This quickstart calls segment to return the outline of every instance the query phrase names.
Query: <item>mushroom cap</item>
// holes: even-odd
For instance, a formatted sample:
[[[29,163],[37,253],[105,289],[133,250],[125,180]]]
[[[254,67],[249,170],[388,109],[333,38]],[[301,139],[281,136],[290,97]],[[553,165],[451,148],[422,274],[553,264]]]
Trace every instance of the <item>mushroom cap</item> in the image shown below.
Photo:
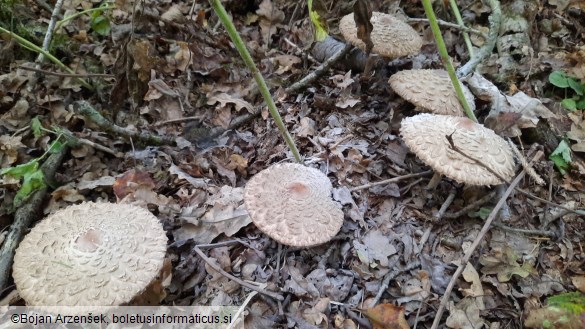
[[[503,183],[501,179],[482,166],[451,148],[446,136],[451,135],[454,145],[465,154],[481,162],[502,177],[509,181],[514,175],[514,157],[511,149],[504,139],[491,130],[465,117],[458,117],[423,113],[412,117],[408,117],[402,120],[400,132],[405,143],[418,157],[437,172],[458,182],[473,185],[493,185]]]
[[[155,216],[147,210],[133,205],[88,202],[67,207],[54,213],[36,225],[20,244],[15,253],[13,269],[13,277],[19,293],[30,306],[117,306],[128,303],[151,283],[162,269],[166,251],[167,238],[161,224]]]
[[[422,46],[422,39],[416,31],[408,24],[389,14],[378,12],[373,12],[370,21],[373,27],[370,37],[373,44],[372,52],[388,58],[393,59],[405,56],[418,54]],[[365,43],[357,37],[357,28],[354,19],[354,13],[345,16],[340,20],[339,29],[342,34],[347,41],[363,50],[367,49]]]
[[[457,95],[446,70],[405,70],[395,73],[390,77],[389,82],[393,90],[403,98],[417,106],[417,110],[439,114],[457,116],[464,116],[464,110],[458,99]],[[461,84],[463,91],[473,112],[475,110],[474,97],[467,87]]]
[[[253,222],[261,231],[282,244],[299,247],[309,247],[325,243],[338,233],[342,225],[344,216],[343,212],[331,198],[332,185],[326,175],[316,169],[293,163],[283,163],[274,165],[260,172],[250,179],[246,185],[244,195],[245,206]]]

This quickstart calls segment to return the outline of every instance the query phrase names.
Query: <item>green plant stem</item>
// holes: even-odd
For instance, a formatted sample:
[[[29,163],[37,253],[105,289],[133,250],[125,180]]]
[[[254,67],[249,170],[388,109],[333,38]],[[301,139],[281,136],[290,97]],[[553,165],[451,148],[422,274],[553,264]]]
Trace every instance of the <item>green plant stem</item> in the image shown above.
[[[115,6],[105,6],[103,7],[93,8],[81,11],[69,16],[63,18],[62,20],[58,21],[55,27],[55,30],[59,29],[63,24],[67,22],[76,18],[95,11],[103,11],[116,8]]]
[[[478,122],[465,97],[459,80],[456,75],[451,59],[448,54],[437,20],[436,16],[432,7],[431,0],[422,0],[426,15],[429,20],[429,23],[435,39],[439,53],[442,59],[443,64],[448,73],[459,100],[463,107],[466,115],[475,122]]]
[[[63,70],[69,73],[74,74],[76,73],[68,67],[55,57],[52,54],[24,38],[18,35],[13,33],[13,32],[0,27],[0,32],[7,33],[19,43],[23,47],[32,51],[43,54],[47,58],[56,65]],[[84,87],[90,90],[93,90],[93,87],[88,83],[82,79],[76,78]]]
[[[285,126],[273,100],[265,80],[256,66],[250,54],[225,9],[219,0],[209,0],[215,12],[226,29],[227,32],[243,60],[248,68],[253,74],[255,80],[268,107],[269,111],[285,141],[297,162],[301,162],[301,157],[293,139]]]
[[[460,26],[464,28],[465,26],[458,8],[456,0],[450,0],[450,6],[456,19],[457,23]],[[468,33],[467,32],[463,30],[463,35],[466,46],[468,49],[470,59],[472,56],[473,58],[474,53],[470,38]]]

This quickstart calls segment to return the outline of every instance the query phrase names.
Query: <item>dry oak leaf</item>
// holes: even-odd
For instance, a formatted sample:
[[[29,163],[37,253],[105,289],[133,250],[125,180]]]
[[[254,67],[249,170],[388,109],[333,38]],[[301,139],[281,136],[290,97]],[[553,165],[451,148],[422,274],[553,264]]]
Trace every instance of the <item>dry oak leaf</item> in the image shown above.
[[[408,329],[410,328],[407,321],[406,322],[404,311],[405,313],[404,307],[392,305],[393,304],[380,304],[372,308],[365,310],[360,311],[370,320],[372,324],[374,329]]]
[[[239,112],[243,107],[251,113],[253,112],[253,106],[248,102],[240,98],[230,95],[226,93],[218,93],[220,94],[213,95],[208,98],[207,105],[211,105],[215,104],[219,102],[221,107],[225,107],[229,103],[234,104],[236,109]]]

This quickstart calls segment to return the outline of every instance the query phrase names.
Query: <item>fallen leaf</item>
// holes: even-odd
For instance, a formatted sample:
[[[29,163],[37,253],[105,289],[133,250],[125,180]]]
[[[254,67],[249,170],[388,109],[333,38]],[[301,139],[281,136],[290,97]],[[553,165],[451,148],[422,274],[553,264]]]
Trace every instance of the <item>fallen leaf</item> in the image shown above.
[[[369,309],[361,311],[372,323],[374,329],[408,329],[410,328],[405,318],[405,312],[403,307],[397,306],[390,304],[381,304]]]

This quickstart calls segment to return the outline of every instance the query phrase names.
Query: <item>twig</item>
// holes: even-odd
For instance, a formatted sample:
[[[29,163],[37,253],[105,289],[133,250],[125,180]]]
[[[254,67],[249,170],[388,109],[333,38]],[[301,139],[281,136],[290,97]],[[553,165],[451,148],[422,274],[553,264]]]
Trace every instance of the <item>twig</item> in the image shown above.
[[[442,298],[438,309],[437,310],[431,329],[437,329],[441,320],[444,311],[449,301],[451,291],[452,291],[458,278],[471,258],[476,249],[483,240],[484,236],[488,232],[493,221],[496,217],[500,209],[506,201],[507,197],[510,195],[514,188],[524,176],[527,170],[523,170],[511,183],[505,193],[496,205],[486,220],[481,230],[478,234],[474,241],[465,254],[458,267],[451,279]],[[544,154],[539,150],[531,162],[538,161]]]
[[[74,77],[78,78],[95,77],[103,77],[112,78],[116,75],[108,74],[88,73],[84,74],[68,73],[56,72],[48,71],[41,69],[26,66],[22,65],[24,66],[19,66],[20,69],[42,73],[48,75],[50,75],[62,77]]]
[[[390,272],[385,275],[381,285],[375,297],[371,302],[370,307],[376,306],[380,300],[384,292],[389,286],[390,281],[395,278],[400,274],[411,270],[415,268],[420,267],[420,262],[414,261],[415,262],[410,262],[402,268],[396,268]],[[391,268],[395,267],[395,264],[389,267]]]
[[[234,328],[237,324],[240,324],[243,328],[243,323],[239,322],[240,319],[238,319],[242,314],[244,311],[246,307],[252,299],[252,298],[258,294],[256,291],[252,291],[245,300],[239,308],[237,312],[234,314],[232,318],[233,320],[226,329],[230,329]],[[243,316],[242,319],[240,320],[243,320]]]
[[[284,41],[292,47],[294,48],[301,53],[303,53],[303,49],[301,49],[301,48],[286,37],[284,37]],[[319,63],[311,54],[307,54],[307,58],[311,61],[315,63]]]
[[[446,211],[453,201],[456,195],[456,189],[452,189],[452,191],[451,191],[439,210],[434,216],[437,220],[442,218]]]
[[[78,101],[74,103],[74,108],[75,112],[83,116],[108,132],[112,133],[131,139],[138,139],[144,143],[158,145],[164,144],[167,145],[174,145],[175,141],[171,138],[154,135],[146,132],[139,132],[131,131],[116,125],[110,122],[99,113],[86,101]]]
[[[467,32],[479,35],[485,39],[487,39],[487,35],[481,31],[471,28],[448,22],[438,19],[437,21],[439,25],[446,27],[447,27],[460,30],[463,32]],[[429,20],[425,18],[410,18],[410,16],[407,20],[408,23],[423,22],[428,24]]]
[[[457,70],[457,76],[462,77],[466,76],[473,72],[479,63],[483,62],[488,57],[491,55],[496,43],[500,28],[502,15],[500,5],[498,0],[487,0],[488,5],[492,8],[492,12],[489,17],[490,29],[484,45],[476,52],[475,56],[464,65]]]
[[[312,72],[303,78],[292,85],[286,88],[285,91],[290,94],[305,88],[315,80],[327,72],[331,66],[345,55],[351,48],[351,44],[345,44],[345,46],[338,51],[331,57],[326,60],[318,67]]]
[[[505,178],[495,171],[490,167],[481,161],[467,154],[460,149],[455,145],[452,137],[453,133],[451,135],[447,135],[445,136],[449,144],[451,149],[458,153],[462,155],[466,158],[470,160],[489,171],[491,174],[495,176],[503,182],[501,183],[509,183]]]
[[[391,183],[410,178],[412,178],[429,175],[433,173],[433,172],[434,171],[430,170],[429,171],[425,171],[423,172],[405,175],[385,180],[377,182],[367,184],[355,187],[350,189],[350,192],[352,192],[380,185]]]
[[[445,213],[442,218],[457,218],[470,212],[478,207],[487,203],[495,197],[496,193],[496,191],[494,190],[480,199],[466,206],[460,210],[456,212],[452,213]]]
[[[549,231],[539,230],[523,229],[510,227],[494,221],[493,226],[494,226],[503,230],[516,233],[527,234],[536,235],[540,235],[552,238],[557,238],[557,234],[553,232]]]
[[[21,207],[17,209],[14,215],[14,220],[3,244],[0,249],[0,290],[5,287],[11,272],[11,269],[16,247],[17,247],[22,239],[27,228],[32,224],[34,220],[38,219],[42,213],[43,202],[49,187],[43,187],[32,194]],[[68,146],[64,146],[59,152],[50,155],[41,167],[46,181],[52,181],[55,174],[69,148]]]
[[[224,276],[234,281],[242,286],[262,294],[270,297],[279,301],[283,301],[285,299],[282,295],[272,292],[268,291],[257,286],[251,284],[247,282],[243,281],[236,277],[228,273],[224,270],[212,260],[208,257],[196,246],[193,249],[205,262],[215,270]]]
[[[350,318],[357,322],[358,322],[359,326],[364,328],[367,329],[372,329],[372,326],[370,322],[366,319],[359,316],[358,314],[347,307],[346,306],[342,306],[342,307]]]
[[[43,9],[49,13],[52,13],[53,11],[53,9],[48,3],[43,0],[35,0],[35,1],[39,6],[39,7]],[[58,18],[61,19],[62,19],[62,15],[60,14],[58,14]]]
[[[53,32],[55,28],[56,23],[59,17],[63,0],[57,0],[53,9],[50,21],[42,45],[42,49],[48,52],[52,38]],[[40,65],[44,60],[44,54],[40,53],[37,58],[36,62]]]
[[[585,210],[583,209],[572,209],[565,206],[560,205],[539,197],[531,193],[520,188],[516,188],[515,190],[520,193],[525,195],[528,197],[539,201],[554,207],[556,207],[578,215],[585,215]]]
[[[455,0],[449,0],[449,3],[455,17],[458,25],[462,27],[464,27],[464,23],[462,19],[461,15],[456,2]],[[473,48],[470,40],[469,35],[466,31],[463,31],[463,35],[465,43],[468,49],[470,59],[471,58],[472,58],[474,54]]]

